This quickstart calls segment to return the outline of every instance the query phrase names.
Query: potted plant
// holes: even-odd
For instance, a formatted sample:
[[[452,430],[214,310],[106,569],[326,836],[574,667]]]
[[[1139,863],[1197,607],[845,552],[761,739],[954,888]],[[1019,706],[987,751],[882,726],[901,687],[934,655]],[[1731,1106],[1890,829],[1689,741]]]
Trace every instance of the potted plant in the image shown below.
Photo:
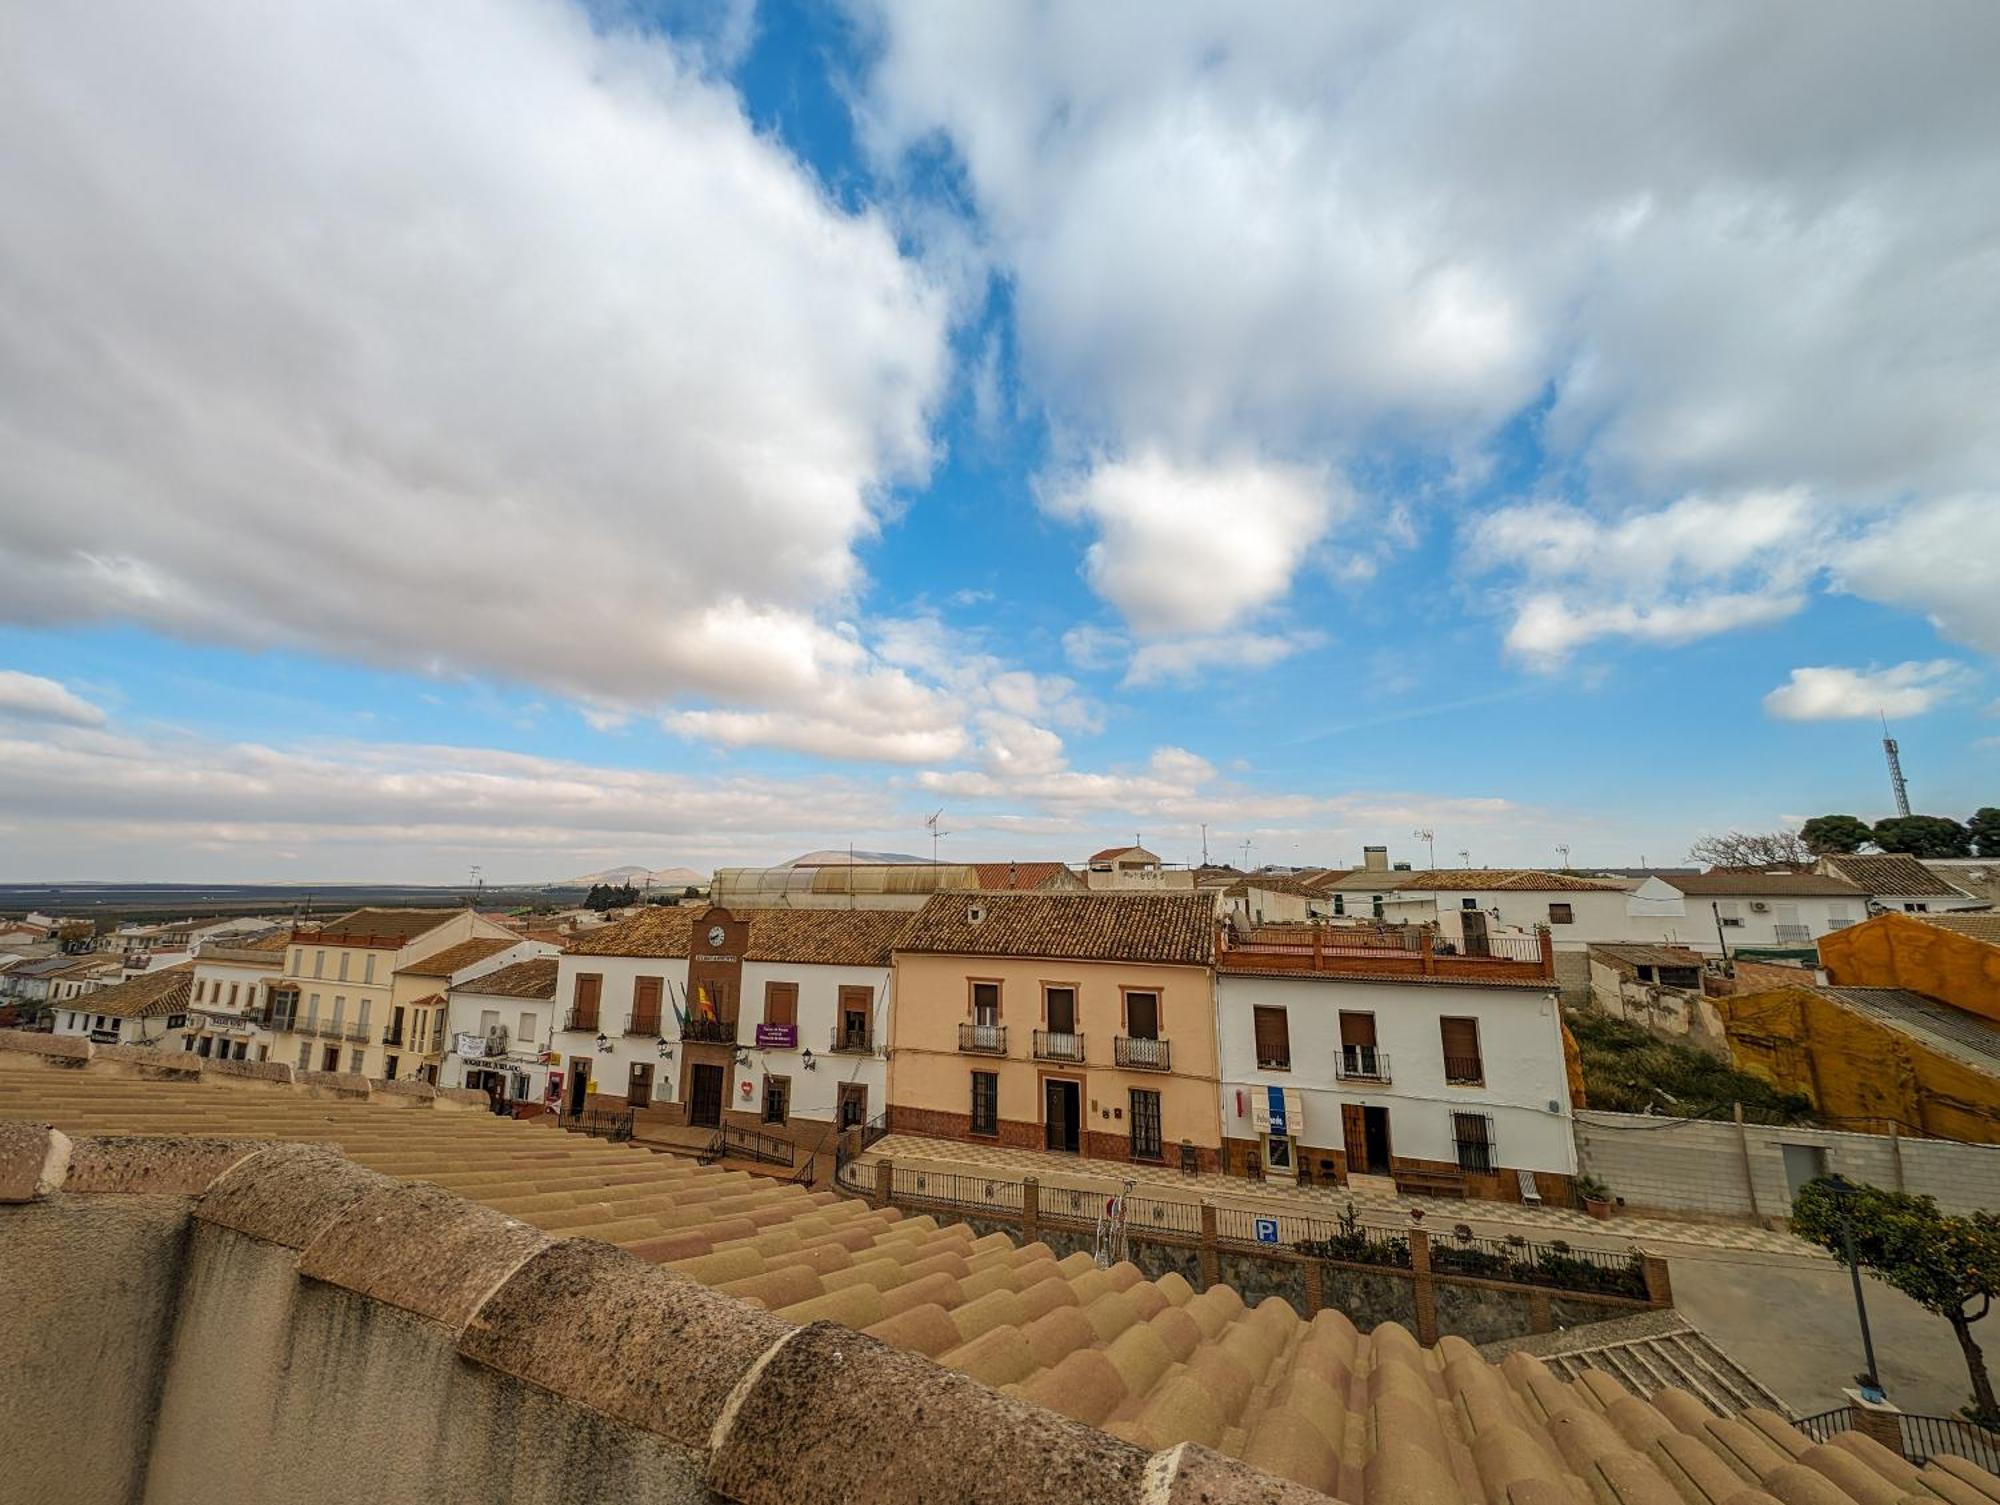
[[[1586,1174],[1578,1176],[1573,1180],[1573,1189],[1587,1215],[1600,1220],[1610,1219],[1613,1204],[1611,1194],[1606,1184],[1594,1176]]]

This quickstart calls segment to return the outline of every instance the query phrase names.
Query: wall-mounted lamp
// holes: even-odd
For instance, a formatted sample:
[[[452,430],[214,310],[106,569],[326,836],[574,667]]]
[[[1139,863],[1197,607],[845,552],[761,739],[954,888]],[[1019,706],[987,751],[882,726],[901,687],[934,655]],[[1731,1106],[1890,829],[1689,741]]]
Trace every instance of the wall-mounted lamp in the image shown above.
[[[815,1071],[817,1064],[811,1050],[807,1048],[801,1052],[801,1063],[804,1070],[809,1071]]]

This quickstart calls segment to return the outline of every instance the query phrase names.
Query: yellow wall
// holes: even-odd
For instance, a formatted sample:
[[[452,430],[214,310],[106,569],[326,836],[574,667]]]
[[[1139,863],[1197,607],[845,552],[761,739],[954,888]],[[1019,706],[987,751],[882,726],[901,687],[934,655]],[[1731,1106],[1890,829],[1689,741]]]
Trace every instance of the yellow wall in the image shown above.
[[[1206,1151],[1221,1145],[1213,979],[1206,968],[1137,964],[901,955],[897,956],[888,1091],[891,1107],[969,1116],[971,1072],[978,1069],[999,1074],[999,1113],[1002,1123],[1039,1125],[1043,1121],[1042,1074],[1083,1078],[1083,1133],[1129,1140],[1128,1091],[1138,1089],[1160,1091],[1164,1146],[1170,1160],[1183,1139]],[[1114,1038],[1123,1032],[1122,990],[1156,990],[1160,998],[1160,1035],[1170,1042],[1173,1071],[1121,1070],[1113,1066]],[[1032,1056],[1034,1030],[1044,1027],[1043,983],[1076,987],[1079,1031],[1084,1035],[1086,1062],[1081,1065],[1038,1061]],[[1005,1057],[962,1053],[957,1049],[959,1024],[971,1022],[971,981],[1001,982],[1001,1022],[1009,1030]]]
[[[1979,1143],[2000,1143],[2000,1077],[1976,1070],[1809,988],[1788,987],[1712,1000],[1724,1017],[1734,1065],[1783,1089],[1807,1096],[1821,1113],[1832,1117],[1890,1119],[1938,1136]]]
[[[1926,995],[2000,1023],[2000,947],[1893,911],[1825,936],[1818,941],[1821,962],[1833,983],[1840,986],[1901,988]]]

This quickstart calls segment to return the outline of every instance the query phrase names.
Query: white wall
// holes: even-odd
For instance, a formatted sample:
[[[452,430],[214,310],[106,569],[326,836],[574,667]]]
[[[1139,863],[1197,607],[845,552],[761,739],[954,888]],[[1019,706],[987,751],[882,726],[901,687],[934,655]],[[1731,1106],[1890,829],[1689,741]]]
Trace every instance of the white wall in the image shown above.
[[[1845,900],[1811,896],[1749,895],[1731,897],[1688,895],[1685,899],[1685,917],[1675,922],[1680,943],[1710,955],[1719,955],[1725,940],[1731,953],[1741,947],[1799,947],[1867,918],[1865,898],[1858,895]],[[1803,925],[1810,933],[1805,940],[1779,938],[1778,927],[1780,923]],[[1717,908],[1724,922],[1734,919],[1740,923],[1717,925]]]
[[[572,1063],[578,1058],[591,1059],[598,1094],[622,1096],[626,1092],[632,1062],[642,1062],[654,1066],[654,1103],[676,1101],[680,1065],[678,1031],[673,1012],[687,981],[686,958],[563,955],[559,959],[557,991],[553,1002],[555,1031],[552,1049],[562,1055],[561,1063],[545,1069],[562,1073],[566,1084]],[[661,1005],[661,1033],[675,1053],[674,1061],[661,1060],[656,1036],[627,1036],[622,1032],[633,1009],[635,983],[639,976],[660,976],[667,982]],[[577,976],[594,973],[603,976],[598,1017],[607,1048],[602,1053],[596,1049],[594,1032],[568,1032],[562,1028],[573,1004]]]
[[[467,1068],[485,1069],[490,1063],[485,1060],[467,1062],[452,1047],[459,1033],[483,1034],[483,1017],[491,1012],[508,1032],[508,1061],[524,1070],[528,1079],[527,1101],[543,1101],[549,1074],[565,1072],[565,1066],[541,1063],[540,1054],[561,1048],[552,1042],[560,1014],[553,1000],[480,994],[476,982],[454,986],[448,994],[445,1046],[438,1082],[443,1087],[463,1087]],[[595,1037],[577,1036],[579,1044]]]
[[[1246,1102],[1239,1112],[1238,1089],[1275,1086],[1300,1090],[1306,1121],[1293,1137],[1315,1148],[1342,1148],[1342,1103],[1388,1108],[1392,1150],[1397,1157],[1454,1161],[1453,1111],[1490,1114],[1498,1165],[1567,1174],[1574,1171],[1574,1149],[1558,1007],[1553,993],[1527,989],[1274,977],[1226,973],[1217,978],[1224,1135],[1253,1140],[1257,1134]],[[1390,1058],[1389,1084],[1339,1082],[1334,1071],[1340,1048],[1339,1012],[1374,1013],[1379,1049]],[[1478,1019],[1486,1086],[1451,1086],[1445,1082],[1439,1018],[1448,1015]],[[1266,1071],[1257,1065],[1252,1010],[1259,1005],[1287,1008],[1292,1063],[1290,1071]]]
[[[885,1110],[887,1061],[882,1051],[889,1041],[892,969],[746,961],[743,966],[743,996],[739,1011],[739,1040],[750,1048],[751,1066],[735,1072],[736,1079],[749,1078],[754,1095],[746,1100],[734,1080],[730,1085],[732,1108],[762,1110],[762,1076],[767,1073],[790,1078],[790,1117],[832,1122],[836,1113],[839,1083],[858,1082],[868,1087],[867,1116],[872,1118]],[[798,985],[798,1051],[758,1051],[754,1046],[755,1026],[763,1020],[766,982],[790,982]],[[873,1055],[833,1053],[830,1048],[838,1014],[839,989],[843,987],[865,987],[873,992]],[[809,1048],[814,1055],[815,1070],[804,1070],[801,1056]]]
[[[279,975],[274,954],[272,965],[259,965],[197,957],[194,966],[194,981],[191,1002],[210,1009],[247,1014],[262,1011],[264,996],[264,982]],[[230,1001],[230,989],[233,984],[237,990],[235,1003]],[[217,995],[214,985],[220,983],[220,991]]]

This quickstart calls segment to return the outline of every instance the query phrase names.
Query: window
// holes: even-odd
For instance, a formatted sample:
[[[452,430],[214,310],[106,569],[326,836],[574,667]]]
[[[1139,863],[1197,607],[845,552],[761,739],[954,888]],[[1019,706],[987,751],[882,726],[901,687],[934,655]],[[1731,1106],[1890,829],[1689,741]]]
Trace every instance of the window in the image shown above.
[[[764,1087],[762,1121],[767,1124],[783,1125],[787,1121],[789,1098],[789,1081],[788,1077],[767,1075],[764,1079]]]
[[[374,980],[376,958],[372,952],[364,957],[364,966],[363,981],[371,984]]]
[[[1827,921],[1829,929],[1836,930],[1849,926],[1852,922],[1848,905],[1844,902],[1838,902],[1827,905]]]
[[[384,1075],[386,1080],[397,1080],[400,1057],[390,1054],[385,1057]]]
[[[532,1011],[522,1011],[518,1016],[517,1042],[531,1043],[536,1040],[538,1033],[536,1014]]]
[[[187,1017],[185,1013],[167,1015],[166,1028],[170,1030],[182,1029],[186,1027]]]
[[[240,985],[232,982],[229,989],[228,1004],[232,1009],[236,1007],[238,1002]],[[215,986],[220,987],[219,983]]]
[[[371,1000],[365,997],[358,999],[357,1027],[364,1032],[368,1029],[371,1004]]]
[[[305,1041],[300,1044],[296,1066],[298,1071],[306,1071],[311,1069],[311,1061],[312,1045],[310,1041]]]
[[[1127,991],[1124,996],[1127,1031],[1128,1036],[1135,1039],[1156,1040],[1160,1038],[1159,1003],[1158,993],[1151,991]]]
[[[838,1018],[842,1047],[866,1051],[872,1049],[873,989],[861,986],[847,986],[840,988],[838,996]]]
[[[349,980],[350,954],[343,950],[337,957],[337,980]]]
[[[1459,1169],[1465,1172],[1484,1173],[1496,1170],[1491,1119],[1481,1114],[1454,1113],[1452,1117],[1453,1137]]]
[[[579,974],[575,980],[572,1011],[569,1027],[575,1030],[593,1032],[597,1030],[602,978],[601,974]]]
[[[798,984],[790,982],[767,981],[765,988],[764,1007],[764,1023],[773,1026],[797,1026]]]
[[[1161,1095],[1158,1091],[1134,1089],[1130,1093],[1131,1153],[1134,1159],[1161,1159],[1163,1140],[1161,1109]]]
[[[490,1037],[498,1030],[500,1023],[500,1016],[498,1010],[482,1010],[480,1017],[480,1032],[483,1037]]]
[[[1384,900],[1382,895],[1376,894],[1371,896],[1371,910],[1373,919],[1381,920],[1384,916]]]
[[[1481,1057],[1478,1021],[1474,1018],[1445,1016],[1440,1019],[1441,1038],[1445,1077],[1448,1083],[1483,1084],[1483,1063]]]
[[[999,1024],[1001,1003],[1001,990],[998,982],[973,982],[971,992],[974,1025],[990,1026]]]
[[[1570,924],[1574,923],[1573,904],[1565,902],[1550,902],[1549,907],[1549,924]]]
[[[1346,912],[1345,907],[1345,898],[1344,894],[1337,893],[1333,895],[1332,910],[1333,915],[1337,917],[1344,917]]]
[[[1376,1020],[1372,1013],[1342,1011],[1339,1015],[1341,1054],[1339,1076],[1378,1079],[1384,1077],[1383,1062],[1377,1047]]]
[[[1287,1010],[1283,1007],[1258,1006],[1253,1009],[1253,1020],[1256,1056],[1259,1069],[1289,1071],[1291,1064]]]
[[[661,1031],[661,1007],[665,980],[659,976],[642,976],[635,979],[631,1020],[628,1026],[628,1033],[658,1035]]]
[[[313,967],[313,978],[320,978],[324,976],[325,959],[326,955],[325,950],[316,950]]]
[[[1724,927],[1741,927],[1743,923],[1739,904],[1735,901],[1718,901],[1714,909],[1720,925]]]
[[[1927,902],[1919,901],[1904,902],[1903,908],[1905,912],[1914,913],[1924,913],[1928,912],[1929,907]]]
[[[308,998],[307,1017],[306,1021],[308,1029],[316,1027],[318,1018],[321,995],[312,992]]]
[[[997,1090],[999,1076],[991,1072],[976,1071],[971,1074],[971,1133],[998,1136]]]
[[[1048,1030],[1052,1033],[1073,1035],[1076,1031],[1076,991],[1074,987],[1049,985],[1044,987],[1044,1007]]]
[[[1472,911],[1480,908],[1476,897],[1468,896],[1460,899],[1461,911]]]
[[[364,1074],[365,1066],[365,1048],[357,1046],[351,1051],[349,1071],[354,1074]]]
[[[303,948],[291,951],[290,973],[295,976],[303,974],[304,963],[303,958]]]
[[[335,995],[333,1002],[333,1008],[331,1022],[332,1026],[337,1033],[343,1026],[345,1013],[346,1000],[344,995]]]

